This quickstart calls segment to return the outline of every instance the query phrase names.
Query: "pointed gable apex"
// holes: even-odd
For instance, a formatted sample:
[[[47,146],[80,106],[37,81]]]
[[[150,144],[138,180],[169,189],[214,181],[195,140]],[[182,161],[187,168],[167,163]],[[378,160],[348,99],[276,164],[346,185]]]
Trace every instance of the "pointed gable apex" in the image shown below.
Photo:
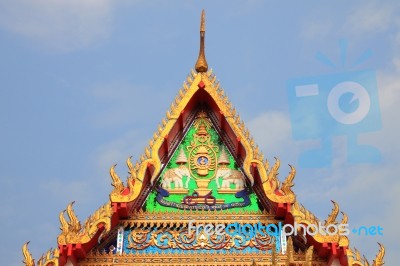
[[[257,177],[259,189],[267,193],[272,201],[284,203],[293,203],[296,197],[290,188],[295,174],[294,167],[283,184],[280,193],[275,192],[280,189],[277,176],[280,163],[278,159],[270,170],[268,162],[263,162],[263,155],[259,150],[244,123],[221,87],[211,70],[204,73],[191,72],[166,114],[166,117],[159,126],[144,153],[136,164],[136,171],[128,159],[128,166],[131,177],[127,180],[128,185],[126,190],[115,190],[109,195],[113,203],[132,202],[138,198],[140,194],[148,192],[159,176],[163,166],[167,163],[192,121],[199,106],[206,106],[212,120],[231,153],[235,158],[252,187]],[[115,179],[115,173],[112,173],[113,184],[117,189],[120,179]]]

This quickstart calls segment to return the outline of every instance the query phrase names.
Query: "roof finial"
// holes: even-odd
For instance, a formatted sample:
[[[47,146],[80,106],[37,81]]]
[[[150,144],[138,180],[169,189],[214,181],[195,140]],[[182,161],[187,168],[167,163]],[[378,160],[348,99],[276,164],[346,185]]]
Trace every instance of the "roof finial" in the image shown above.
[[[208,69],[208,65],[205,56],[204,46],[205,32],[205,12],[203,8],[201,15],[200,34],[200,49],[198,58],[196,63],[195,68],[197,72],[206,72]]]

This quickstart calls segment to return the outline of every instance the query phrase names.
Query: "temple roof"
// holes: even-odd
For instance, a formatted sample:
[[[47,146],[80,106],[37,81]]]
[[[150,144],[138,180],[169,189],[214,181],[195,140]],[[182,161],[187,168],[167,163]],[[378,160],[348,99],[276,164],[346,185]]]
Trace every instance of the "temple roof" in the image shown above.
[[[115,164],[110,169],[113,189],[109,196],[109,201],[98,209],[82,224],[75,215],[72,202],[59,216],[61,233],[58,238],[58,248],[50,251],[39,260],[40,265],[64,265],[69,261],[75,262],[84,259],[102,241],[116,232],[118,225],[141,222],[137,214],[143,214],[142,208],[150,193],[155,190],[162,174],[175,152],[179,153],[176,162],[183,164],[189,162],[187,157],[179,145],[193,124],[200,112],[204,112],[227,150],[222,147],[222,153],[218,160],[226,165],[229,161],[228,152],[232,157],[245,178],[245,185],[252,189],[260,202],[265,215],[288,224],[318,224],[320,220],[296,200],[296,196],[292,189],[296,171],[294,166],[289,165],[288,173],[282,183],[278,178],[281,161],[277,157],[272,165],[265,159],[237,111],[229,100],[212,70],[208,68],[205,52],[205,15],[204,10],[201,15],[200,32],[200,51],[195,67],[189,74],[144,151],[137,161],[133,164],[130,156],[126,161],[129,176],[124,183],[117,173]],[[367,261],[361,258],[359,252],[350,250],[347,236],[337,235],[307,234],[305,238],[290,238],[290,245],[294,245],[304,251],[304,258],[312,258],[313,254],[330,262],[337,260],[343,265],[369,265]],[[340,211],[337,203],[333,201],[333,209],[323,224],[347,224],[348,218],[343,211],[341,221],[337,220]],[[30,266],[35,265],[27,247],[28,242],[23,246],[24,264]],[[373,265],[383,265],[384,248],[382,245]],[[291,262],[293,254],[289,252],[285,256],[287,263]],[[241,215],[254,215],[248,212]],[[306,265],[311,265],[309,259]]]

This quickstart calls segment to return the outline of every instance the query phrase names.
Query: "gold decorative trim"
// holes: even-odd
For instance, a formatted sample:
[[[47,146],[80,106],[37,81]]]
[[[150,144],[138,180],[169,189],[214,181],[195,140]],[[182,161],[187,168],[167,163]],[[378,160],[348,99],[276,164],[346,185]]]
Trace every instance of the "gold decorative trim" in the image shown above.
[[[223,89],[219,87],[219,82],[216,82],[216,77],[210,72],[205,73],[201,73],[202,78],[201,81],[205,84],[204,90],[210,95],[217,105],[221,112],[224,116],[236,136],[240,141],[245,150],[246,156],[243,163],[243,168],[244,172],[249,179],[252,187],[254,184],[254,178],[251,172],[251,163],[255,156],[259,156],[258,147],[254,149],[251,143],[255,143],[251,136],[250,138],[249,130],[245,128],[244,123],[236,112],[228,98],[225,94]],[[237,121],[241,121],[238,124]]]
[[[311,246],[307,249],[305,257],[306,261],[305,266],[312,266],[312,257],[314,252],[314,248],[315,247]]]
[[[287,255],[285,263],[285,266],[289,266],[290,264],[294,262],[294,249],[292,237],[289,237],[287,241],[287,249],[286,253]]]
[[[31,242],[29,241],[25,243],[22,248],[22,252],[24,257],[23,264],[24,262],[25,266],[35,266],[35,263],[29,250],[28,249],[28,244]]]
[[[131,161],[132,156],[128,158],[126,162],[128,169],[129,175],[126,182],[127,185],[126,188],[120,178],[115,171],[116,164],[110,168],[110,174],[112,181],[112,185],[114,189],[110,194],[110,201],[115,203],[124,202],[130,202],[136,199],[140,193],[141,189],[142,189],[144,176],[147,168],[147,163],[153,162],[150,160],[145,160],[143,154],[141,157],[142,164],[139,164],[138,161],[134,167]],[[150,156],[150,152],[148,147],[146,147],[145,152],[146,158]],[[154,166],[158,163],[153,163]],[[124,193],[126,189],[127,193]]]
[[[61,232],[57,240],[59,245],[74,244],[81,244],[89,242],[99,229],[99,225],[104,225],[104,230],[102,233],[103,236],[111,230],[111,218],[113,213],[111,203],[107,203],[101,207],[92,215],[86,220],[83,229],[80,223],[75,214],[72,208],[73,202],[68,205],[67,210],[62,211],[59,216],[60,221],[61,225]],[[68,222],[64,215],[66,211],[70,222]]]
[[[362,259],[360,253],[357,249],[351,250],[353,249],[348,248],[346,252],[348,253],[346,253],[348,260],[348,265],[351,266],[369,266],[370,264],[364,255]],[[380,249],[378,253],[373,261],[372,266],[381,266],[385,264],[384,261],[385,249],[383,245],[379,243],[378,244],[380,248]]]
[[[151,150],[151,159],[147,162],[150,163],[154,166],[154,172],[151,178],[151,183],[153,183],[158,176],[161,168],[161,162],[159,157],[158,152],[162,145],[166,137],[174,126],[181,113],[187,105],[190,100],[198,88],[197,84],[201,79],[201,75],[196,73],[193,70],[185,82],[183,87],[175,98],[175,101],[171,104],[170,108],[166,113],[166,119],[163,119],[163,123],[159,126],[158,131],[154,133],[153,138],[150,142]]]
[[[384,263],[385,250],[384,246],[382,244],[378,243],[378,244],[380,247],[380,249],[377,255],[376,256],[375,260],[373,262],[373,266],[382,266]]]
[[[252,160],[252,164],[256,166],[259,173],[264,191],[269,199],[274,202],[279,203],[294,203],[296,199],[295,195],[291,188],[294,186],[293,180],[294,180],[296,173],[295,167],[289,164],[291,170],[286,178],[282,184],[282,186],[278,178],[280,165],[280,160],[275,157],[275,163],[269,170],[269,163],[267,159],[264,164],[259,160]]]
[[[120,222],[125,226],[128,226],[152,224],[177,224],[175,223],[186,224],[193,220],[197,223],[207,221],[207,223],[229,223],[233,222],[248,223],[255,223],[259,222],[266,223],[277,223],[281,221],[276,219],[272,214],[265,212],[258,212],[240,211],[236,213],[222,213],[219,211],[196,212],[192,211],[185,211],[185,213],[159,212],[146,212],[140,211],[138,212],[133,212],[128,219]]]
[[[298,224],[313,225],[319,226],[320,220],[313,214],[306,209],[296,201],[292,206],[290,212],[294,218],[294,222]],[[343,235],[339,235],[339,231],[334,235],[323,235],[318,232],[313,236],[314,240],[320,243],[338,243],[339,247],[348,247],[349,243],[348,237]],[[332,201],[334,205],[331,213],[328,217],[324,224],[326,226],[330,224],[343,224],[347,223],[348,219],[347,215],[342,212],[343,218],[340,223],[336,221],[339,211],[339,206],[336,202]]]
[[[128,244],[125,248],[133,252],[137,252],[139,250],[147,250],[150,248],[157,248],[162,250],[171,249],[183,251],[187,250],[191,252],[195,251],[200,252],[204,250],[224,250],[232,252],[234,250],[241,250],[246,253],[246,248],[254,248],[258,250],[276,250],[275,244],[276,238],[268,235],[256,234],[253,238],[248,238],[243,235],[241,236],[237,235],[233,236],[226,234],[222,235],[218,235],[214,233],[208,236],[202,232],[198,235],[193,232],[189,234],[189,229],[177,225],[178,228],[164,227],[148,227],[141,225],[141,226],[130,231],[126,238]]]
[[[50,249],[46,254],[41,256],[38,260],[38,266],[58,266],[59,264],[59,252],[58,248],[54,249],[55,250]]]
[[[171,254],[167,252],[162,252],[158,254],[143,254],[139,253],[135,254],[127,254],[117,255],[97,252],[91,253],[83,260],[79,261],[79,265],[84,266],[91,266],[100,265],[105,266],[118,265],[122,266],[129,265],[154,265],[159,266],[163,265],[180,266],[198,266],[235,265],[248,266],[255,265],[260,266],[285,265],[285,261],[287,260],[287,255],[280,254],[275,253],[273,259],[273,255],[263,251],[249,253],[241,251],[237,252],[212,252],[207,251],[203,252],[184,255],[180,254]],[[293,262],[289,265],[296,266],[306,265],[306,253],[295,253],[293,256]],[[311,261],[313,266],[327,266],[327,260],[318,257],[312,253]]]
[[[57,248],[53,250],[52,249],[48,250],[47,253],[42,255],[38,260],[37,266],[58,266],[59,264],[59,251]],[[23,262],[25,266],[34,266],[36,265],[33,259],[31,254],[28,249],[28,244],[30,243],[29,241],[23,245],[22,250],[24,258]]]

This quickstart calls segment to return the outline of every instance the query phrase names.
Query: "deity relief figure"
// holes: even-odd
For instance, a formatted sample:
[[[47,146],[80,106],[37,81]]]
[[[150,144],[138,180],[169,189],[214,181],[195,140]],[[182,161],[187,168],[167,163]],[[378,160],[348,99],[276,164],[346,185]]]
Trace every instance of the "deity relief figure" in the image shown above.
[[[218,160],[218,168],[216,174],[216,182],[218,189],[218,193],[234,193],[241,190],[245,187],[245,181],[244,176],[241,171],[233,169],[228,168],[229,163],[229,159],[227,154],[224,148],[222,148],[220,156]],[[234,184],[235,188],[231,189],[229,185]],[[219,178],[222,178],[222,182],[220,186],[219,182]]]
[[[187,168],[186,164],[188,161],[186,156],[182,148],[181,148],[178,156],[176,160],[176,162],[179,166],[176,168],[168,169],[164,174],[162,180],[161,186],[166,189],[171,193],[179,194],[188,192],[187,191],[190,179],[190,173],[188,167]],[[183,177],[186,176],[187,178],[185,184],[183,184]],[[172,183],[174,183],[174,190],[172,187]]]

